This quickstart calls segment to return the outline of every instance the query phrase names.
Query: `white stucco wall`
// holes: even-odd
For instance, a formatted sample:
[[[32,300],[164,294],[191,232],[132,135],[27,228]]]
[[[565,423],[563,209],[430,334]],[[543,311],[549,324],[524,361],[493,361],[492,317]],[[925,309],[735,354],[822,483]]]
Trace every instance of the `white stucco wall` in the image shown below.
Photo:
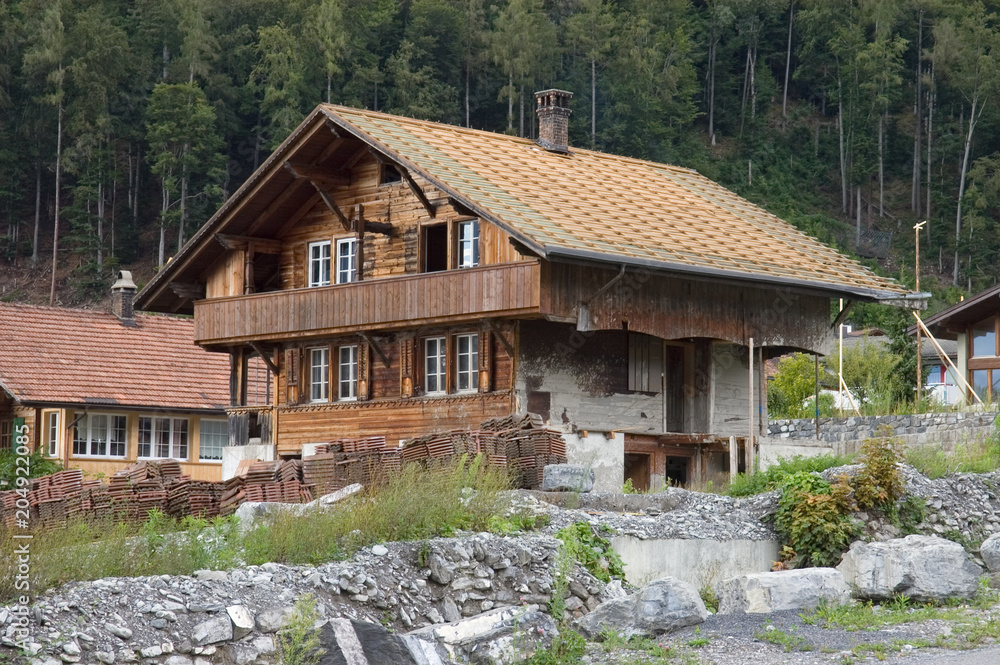
[[[582,432],[564,432],[563,437],[566,442],[567,461],[572,464],[579,464],[593,469],[595,473],[595,482],[594,491],[611,492],[620,492],[624,483],[624,433],[587,432],[585,437]]]

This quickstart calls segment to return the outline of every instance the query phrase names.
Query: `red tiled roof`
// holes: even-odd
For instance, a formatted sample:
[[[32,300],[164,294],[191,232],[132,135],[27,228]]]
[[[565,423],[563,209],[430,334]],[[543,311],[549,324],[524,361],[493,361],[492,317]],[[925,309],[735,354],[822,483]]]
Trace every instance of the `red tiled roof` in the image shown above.
[[[193,320],[167,316],[137,315],[135,327],[124,326],[111,312],[0,303],[0,386],[22,403],[46,403],[176,409],[222,409],[228,404],[229,362],[226,355],[206,352],[193,343]]]

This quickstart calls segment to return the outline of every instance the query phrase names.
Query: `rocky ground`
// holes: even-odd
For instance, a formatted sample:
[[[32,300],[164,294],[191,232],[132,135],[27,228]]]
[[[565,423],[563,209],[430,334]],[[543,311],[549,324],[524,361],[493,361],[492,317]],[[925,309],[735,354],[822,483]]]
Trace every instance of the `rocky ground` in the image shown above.
[[[30,613],[29,659],[37,664],[136,662],[169,665],[248,664],[274,658],[274,632],[297,597],[309,591],[318,597],[320,614],[381,624],[401,633],[457,620],[504,607],[537,605],[544,609],[556,587],[553,577],[560,544],[551,536],[561,527],[582,520],[640,538],[738,539],[761,540],[776,537],[766,518],[776,507],[776,492],[740,499],[673,489],[657,495],[550,495],[520,492],[513,494],[514,508],[547,514],[552,520],[540,533],[507,537],[479,533],[418,543],[392,543],[363,550],[353,560],[308,567],[270,564],[227,571],[205,571],[193,577],[161,577],[73,583],[39,597]],[[591,643],[582,661],[591,665],[680,662],[726,665],[796,663],[926,662],[935,657],[959,658],[951,651],[976,643],[978,653],[991,657],[992,634],[1000,634],[1000,604],[991,607],[965,608],[948,617],[853,631],[816,625],[794,611],[763,615],[715,615],[703,623],[637,646],[624,643]],[[982,538],[1000,529],[1000,474],[959,474],[932,481],[907,468],[907,492],[925,499],[928,511],[919,531],[962,539],[975,558]],[[616,593],[577,566],[568,588],[566,619],[577,619]],[[10,607],[0,609],[0,663],[17,657],[12,645],[17,618]],[[875,538],[898,536],[893,527],[875,516],[862,515]],[[225,640],[229,649],[223,653],[218,632],[245,623],[245,633]]]

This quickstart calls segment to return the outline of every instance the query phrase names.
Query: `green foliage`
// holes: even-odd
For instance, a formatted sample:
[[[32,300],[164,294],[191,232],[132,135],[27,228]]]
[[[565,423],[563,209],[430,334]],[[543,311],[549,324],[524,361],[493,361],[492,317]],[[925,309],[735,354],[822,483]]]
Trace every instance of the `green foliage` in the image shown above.
[[[555,536],[563,542],[563,546],[570,558],[574,561],[579,563],[593,575],[604,582],[610,582],[613,578],[625,581],[624,564],[607,539],[603,537],[588,522],[577,522],[558,531]]]
[[[908,447],[905,452],[905,462],[933,480],[951,473],[986,473],[1000,469],[1000,432],[995,432],[985,439],[976,439],[959,443],[950,451],[934,446]]]
[[[15,470],[19,467],[24,468],[23,463],[19,466],[17,461],[18,456],[12,448],[0,449],[0,481],[7,481],[8,487],[13,487],[17,477],[35,478],[54,473],[62,469],[61,465],[55,460],[46,456],[41,448],[31,452],[27,460],[28,476],[18,476]]]
[[[635,489],[632,479],[628,478],[623,485],[622,490],[622,494],[638,494],[642,491],[636,488]]]
[[[780,646],[787,652],[807,652],[813,650],[813,645],[800,635],[774,628],[774,626],[769,624],[764,630],[755,633],[755,637],[759,640]]]
[[[282,660],[282,665],[317,665],[325,652],[320,646],[319,630],[314,626],[321,616],[316,607],[316,598],[311,594],[305,594],[297,600],[284,626],[278,633],[278,643]]]
[[[750,475],[744,474],[739,474],[732,480],[727,491],[728,495],[737,497],[748,496],[778,489],[786,477],[792,474],[804,472],[821,472],[829,468],[845,465],[851,462],[850,457],[831,454],[808,457],[799,455],[789,458],[779,458],[778,462],[764,470]]]
[[[586,639],[577,632],[564,627],[554,639],[548,649],[536,651],[530,658],[524,661],[525,665],[577,665],[586,652]]]
[[[835,565],[852,540],[860,534],[859,526],[849,517],[849,512],[855,507],[851,495],[852,489],[842,480],[831,485],[815,474],[806,472],[797,472],[786,477],[780,487],[779,505],[775,515],[775,527],[785,545],[791,549],[790,566],[795,567]]]
[[[866,439],[862,444],[859,459],[861,467],[853,482],[856,501],[861,509],[878,508],[884,511],[894,504],[904,494],[904,484],[898,465],[902,461],[901,440],[892,437],[892,429],[882,425],[874,438]]]
[[[816,382],[815,357],[804,353],[795,353],[779,359],[774,379],[769,386],[768,397],[768,413],[775,418],[805,418],[814,414],[806,407],[806,399],[815,396]]]

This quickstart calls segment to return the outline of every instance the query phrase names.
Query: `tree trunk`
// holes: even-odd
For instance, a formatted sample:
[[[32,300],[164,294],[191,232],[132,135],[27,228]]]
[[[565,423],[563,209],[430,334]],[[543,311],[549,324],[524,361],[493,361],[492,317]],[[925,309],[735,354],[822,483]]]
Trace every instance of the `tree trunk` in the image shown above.
[[[748,45],[747,50],[747,55],[745,63],[745,67],[741,106],[740,138],[741,136],[742,138],[745,121],[746,106],[748,101],[749,91],[750,63],[751,59],[750,48]]]
[[[953,284],[958,287],[959,269],[959,243],[962,224],[962,207],[965,185],[965,180],[967,172],[972,140],[977,119],[978,96],[973,96],[968,130],[965,142],[963,158],[961,167],[956,217],[955,238],[956,243],[953,270]]]
[[[166,182],[166,177],[164,177],[161,192],[161,210],[160,229],[158,251],[158,267],[162,267],[165,262],[165,239],[167,214],[169,209],[170,203],[169,191]]]
[[[885,119],[887,112],[879,116],[878,134],[878,162],[879,178],[879,218],[884,218],[884,133]]]
[[[838,114],[839,148],[842,197],[842,213],[847,215],[848,209],[848,190],[846,160],[844,136],[843,99],[842,85],[842,81],[838,70]]]
[[[931,195],[932,173],[932,139],[933,117],[934,105],[936,101],[936,91],[934,87],[935,75],[935,68],[932,60],[931,67],[931,84],[928,93],[928,112],[927,129],[926,196],[925,215],[929,220],[931,216]],[[926,228],[928,235],[928,240],[930,237],[930,222]]]
[[[32,263],[37,263],[39,256],[39,238],[41,205],[41,195],[42,175],[41,160],[40,157],[36,162],[36,186],[35,209],[32,249]]]
[[[514,115],[513,108],[514,95],[513,74],[509,73],[508,100],[508,131],[512,130],[513,126],[513,119]]]
[[[786,55],[786,64],[783,90],[782,113],[782,118],[787,119],[787,104],[790,68],[790,61],[793,30],[794,10],[794,0],[790,2],[788,31]]]
[[[467,128],[471,128],[470,117],[470,90],[471,80],[470,69],[467,64],[465,72],[465,125]]]
[[[915,82],[914,111],[915,119],[913,165],[911,196],[911,208],[919,218],[921,212],[921,183],[922,147],[921,143],[922,135],[922,78],[922,8],[918,13],[918,25],[917,56]]]
[[[103,237],[104,233],[103,226],[105,210],[103,179],[103,174],[99,173],[99,178],[97,194],[97,239],[96,258],[98,266],[103,266]]]
[[[596,59],[592,57],[591,62],[591,144],[592,142],[591,148],[596,150]]]
[[[856,246],[860,244],[862,217],[861,186],[860,184],[856,186],[856,202],[855,206],[856,224]]]
[[[716,139],[714,121],[715,74],[715,69],[717,46],[717,39],[713,26],[713,31],[709,45],[708,82],[708,92],[709,96],[708,111],[708,128],[711,145],[716,145]]]
[[[525,123],[524,93],[524,83],[522,78],[519,87],[519,137],[524,137],[525,133],[524,129]]]
[[[180,217],[178,225],[178,241],[177,252],[183,247],[184,242],[186,222],[186,203],[188,187],[188,172],[186,160],[186,156],[190,146],[185,144],[182,151],[182,165],[180,202]]]
[[[52,272],[50,292],[50,306],[55,306],[55,294],[57,278],[58,260],[58,248],[60,217],[61,162],[62,128],[62,122],[63,110],[61,101],[58,108],[57,131],[57,150],[55,172],[55,200],[54,221],[52,267]]]

